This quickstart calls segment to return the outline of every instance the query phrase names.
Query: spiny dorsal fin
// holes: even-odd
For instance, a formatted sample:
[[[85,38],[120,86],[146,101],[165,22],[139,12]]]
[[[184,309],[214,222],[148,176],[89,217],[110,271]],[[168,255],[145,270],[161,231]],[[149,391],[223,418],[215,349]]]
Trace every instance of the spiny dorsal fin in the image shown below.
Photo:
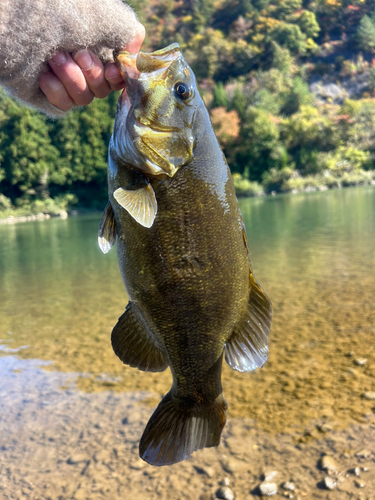
[[[142,318],[138,308],[130,301],[125,311],[118,321],[112,332],[111,340],[113,349],[116,355],[120,358],[122,362],[132,367],[136,367],[140,370],[146,371],[157,372],[164,371],[168,366],[168,362],[164,350],[151,330]]]
[[[268,338],[271,325],[272,313],[272,305],[269,299],[260,286],[255,280],[252,274],[250,274],[250,290],[247,310],[244,318],[237,326],[225,347],[225,359],[229,366],[237,371],[244,372],[256,369],[258,367],[262,367],[267,360],[268,356]]]
[[[118,188],[114,193],[114,197],[119,204],[140,224],[145,227],[150,228],[153,224],[157,211],[157,202],[154,190],[150,184],[137,190],[126,190],[122,188]]]
[[[103,253],[106,254],[116,242],[116,236],[115,219],[113,210],[110,202],[108,202],[104,211],[101,221],[99,225],[98,240],[99,246]]]

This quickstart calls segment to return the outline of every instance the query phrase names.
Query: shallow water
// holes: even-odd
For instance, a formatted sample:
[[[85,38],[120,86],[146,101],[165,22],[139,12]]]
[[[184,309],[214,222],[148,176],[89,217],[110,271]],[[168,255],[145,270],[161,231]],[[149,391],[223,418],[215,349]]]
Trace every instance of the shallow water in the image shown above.
[[[254,373],[240,374],[225,367],[223,375],[224,390],[229,406],[229,416],[239,429],[246,425],[259,436],[279,442],[282,434],[291,446],[313,446],[325,437],[326,428],[336,432],[349,432],[353,425],[367,426],[368,433],[375,422],[375,401],[367,398],[375,389],[375,309],[375,187],[241,200],[240,204],[247,230],[254,274],[272,300],[274,308],[270,344],[270,358],[264,368]],[[45,407],[54,414],[57,400],[72,415],[74,405],[92,405],[96,412],[105,401],[118,401],[108,406],[131,407],[133,414],[141,413],[142,425],[162,394],[169,390],[171,379],[169,373],[149,374],[123,366],[110,348],[110,332],[126,305],[127,299],[118,269],[115,250],[104,256],[98,248],[96,239],[99,215],[0,226],[0,365],[2,405],[0,418],[11,434],[32,420],[44,433],[52,423],[45,419]],[[71,498],[75,493],[69,490],[70,481],[65,477],[65,488],[59,492],[60,498]],[[56,451],[62,445],[67,456],[79,445],[56,444]],[[211,449],[193,455],[219,460]],[[28,413],[26,392],[32,394],[35,407]],[[35,444],[35,432],[32,453],[45,449],[45,443]],[[93,489],[86,496],[91,499],[104,494]],[[141,437],[141,426],[134,431],[134,444]],[[80,426],[79,413],[75,415],[74,430]],[[114,413],[104,413],[102,419],[112,420]],[[8,488],[10,492],[19,488],[13,481]],[[82,425],[88,427],[87,416],[82,415]],[[271,451],[263,466],[273,460]],[[228,455],[236,452],[226,445]],[[320,457],[312,455],[314,462]],[[103,445],[99,438],[98,449]]]

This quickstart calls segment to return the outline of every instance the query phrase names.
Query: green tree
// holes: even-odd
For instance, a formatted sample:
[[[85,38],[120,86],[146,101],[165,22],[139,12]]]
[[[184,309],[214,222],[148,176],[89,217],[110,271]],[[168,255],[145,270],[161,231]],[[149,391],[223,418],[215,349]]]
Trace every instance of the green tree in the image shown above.
[[[229,105],[229,100],[224,86],[222,82],[218,82],[215,86],[214,88],[213,95],[212,108],[221,107],[225,107],[226,109]]]
[[[280,45],[287,48],[292,54],[297,55],[303,55],[306,51],[307,46],[306,43],[306,36],[302,32],[299,26],[292,24],[281,22],[274,30],[271,35],[273,40],[275,41]]]
[[[319,35],[320,29],[319,25],[316,18],[315,13],[308,10],[304,10],[300,15],[296,21],[299,26],[304,34],[309,38],[315,38]]]
[[[300,10],[302,7],[302,0],[278,0],[275,15],[278,19],[285,19],[296,11]]]
[[[273,53],[272,58],[272,67],[278,70],[283,73],[288,73],[291,71],[291,67],[293,62],[293,58],[290,53],[290,52],[287,48],[283,48],[277,43],[274,40],[272,43],[272,49]]]
[[[291,83],[291,87],[289,91],[285,95],[284,104],[281,111],[285,114],[290,115],[298,111],[302,105],[314,105],[314,99],[313,95],[309,93],[309,89],[307,83],[303,81],[300,77],[294,77]]]
[[[1,120],[0,124],[1,162],[0,166],[3,178],[0,184],[1,192],[13,201],[22,195],[38,195],[45,198],[48,194],[49,177],[56,167],[59,156],[57,148],[52,144],[49,135],[49,126],[44,116],[22,106],[3,94],[0,98]]]
[[[233,95],[232,101],[229,108],[235,110],[238,114],[241,120],[245,119],[247,104],[247,99],[243,91],[243,87],[239,85],[237,85],[235,91]]]
[[[375,46],[375,24],[369,16],[365,15],[361,20],[358,27],[356,34],[359,48],[366,51],[370,51],[374,50]]]
[[[235,170],[244,174],[247,179],[260,181],[263,173],[271,168],[282,169],[287,163],[287,156],[286,151],[280,141],[280,135],[278,125],[272,116],[264,110],[252,107],[248,111],[240,133],[241,138],[236,149],[235,160]]]

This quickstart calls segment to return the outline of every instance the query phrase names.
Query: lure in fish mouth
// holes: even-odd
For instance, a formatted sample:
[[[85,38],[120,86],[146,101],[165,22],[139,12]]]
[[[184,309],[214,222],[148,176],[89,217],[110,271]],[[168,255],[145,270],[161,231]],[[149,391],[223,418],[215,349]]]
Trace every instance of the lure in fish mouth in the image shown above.
[[[116,242],[120,270],[130,301],[112,332],[111,339],[114,352],[127,365],[146,371],[158,372],[170,368],[173,379],[171,390],[162,400],[147,424],[139,445],[140,457],[152,465],[169,465],[187,459],[195,450],[218,445],[226,419],[227,404],[222,391],[221,372],[223,358],[235,371],[244,372],[263,366],[267,359],[272,310],[271,302],[253,276],[245,230],[229,169],[211,126],[209,116],[198,90],[193,72],[185,61],[177,43],[159,51],[135,55],[120,51],[114,57],[126,83],[126,89],[120,98],[109,149],[108,176],[109,201],[99,227],[99,246],[105,254]]]

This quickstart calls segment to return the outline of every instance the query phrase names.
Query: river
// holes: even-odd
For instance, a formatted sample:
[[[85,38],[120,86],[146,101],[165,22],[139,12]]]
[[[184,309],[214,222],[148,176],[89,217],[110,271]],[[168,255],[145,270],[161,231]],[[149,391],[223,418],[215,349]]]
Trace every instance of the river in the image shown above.
[[[279,472],[265,482],[276,485],[279,494],[293,498],[372,498],[375,481],[375,187],[365,187],[323,192],[239,200],[246,226],[254,274],[273,302],[273,321],[270,339],[270,357],[263,369],[243,375],[224,367],[223,388],[229,405],[228,422],[220,447],[197,452],[188,461],[167,468],[153,468],[138,460],[137,447],[144,425],[162,395],[169,390],[171,379],[169,371],[157,374],[143,373],[125,366],[112,354],[109,333],[126,306],[127,299],[118,268],[115,249],[103,256],[97,244],[98,215],[0,226],[0,458],[0,490],[5,498],[58,499],[178,499],[214,498],[220,488],[230,488],[238,500],[256,498],[265,473]],[[327,471],[320,461],[325,453],[334,465]],[[284,488],[286,481],[292,482],[295,490]]]

